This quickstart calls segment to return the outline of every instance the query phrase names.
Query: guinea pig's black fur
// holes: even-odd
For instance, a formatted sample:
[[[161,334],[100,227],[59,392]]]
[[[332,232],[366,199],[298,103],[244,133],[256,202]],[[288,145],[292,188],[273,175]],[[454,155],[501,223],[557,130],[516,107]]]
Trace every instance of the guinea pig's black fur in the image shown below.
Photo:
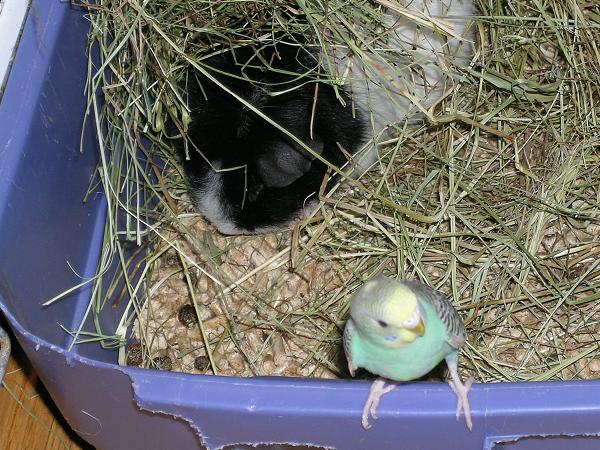
[[[327,169],[326,165],[264,119],[195,69],[189,69],[185,86],[191,119],[187,137],[192,145],[189,149],[189,158],[184,164],[191,197],[195,206],[223,234],[252,234],[280,229],[301,215],[316,197]],[[237,48],[203,61],[207,71],[229,89],[290,132],[330,163],[339,167],[348,162],[343,150],[351,155],[363,147],[368,137],[361,111],[353,106],[351,98],[342,87],[335,88],[328,83],[316,81],[318,61],[308,50],[289,44],[278,43],[259,50],[251,47]],[[258,56],[271,64],[271,69],[266,71]]]

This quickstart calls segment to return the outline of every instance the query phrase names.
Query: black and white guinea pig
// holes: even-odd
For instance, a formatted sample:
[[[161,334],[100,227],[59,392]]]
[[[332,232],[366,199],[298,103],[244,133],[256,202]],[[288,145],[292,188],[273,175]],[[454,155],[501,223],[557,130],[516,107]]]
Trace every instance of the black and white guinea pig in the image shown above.
[[[390,9],[384,21],[389,28],[389,51],[411,56],[391,67],[387,57],[371,54],[367,64],[364,58],[353,60],[351,52],[338,48],[333,50],[337,71],[345,76],[345,85],[335,88],[329,83],[315,81],[314,74],[326,70],[319,66],[319,55],[296,45],[279,43],[260,48],[240,47],[203,61],[212,76],[228,89],[287,130],[327,161],[337,167],[343,166],[351,155],[355,174],[367,169],[377,158],[377,142],[388,125],[403,119],[416,102],[426,108],[442,95],[447,74],[446,65],[466,63],[469,49],[467,40],[448,38],[415,25],[397,12]],[[188,129],[189,157],[184,163],[191,199],[200,213],[223,234],[256,234],[284,229],[314,206],[328,166],[251,109],[196,70],[190,69],[185,87],[191,119]],[[411,0],[407,6],[433,17],[454,18],[450,32],[455,36],[465,35],[467,17],[473,14],[472,0]],[[269,71],[258,58],[269,62]]]
[[[326,173],[327,166],[295,141],[215,84],[195,71],[188,76],[187,84],[188,104],[192,120],[188,129],[188,139],[198,149],[190,149],[185,168],[190,194],[197,209],[223,234],[250,234],[277,230],[301,216],[303,210],[311,205]],[[238,48],[207,60],[206,65],[220,70],[211,72],[222,84],[298,138],[317,154],[338,167],[348,162],[341,148],[352,155],[368,140],[362,112],[352,108],[352,100],[344,89],[338,89],[340,99],[331,85],[320,82],[315,93],[316,83],[309,77],[301,78],[297,74],[313,72],[318,63],[315,56],[302,47],[279,43],[259,50],[248,47]],[[271,70],[263,70],[257,54],[270,63]]]

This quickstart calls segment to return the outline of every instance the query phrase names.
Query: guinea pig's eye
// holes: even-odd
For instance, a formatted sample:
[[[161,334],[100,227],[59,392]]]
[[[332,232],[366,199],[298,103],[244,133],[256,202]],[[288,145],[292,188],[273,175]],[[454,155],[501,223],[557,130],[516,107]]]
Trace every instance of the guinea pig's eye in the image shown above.
[[[403,325],[407,328],[413,328],[417,326],[419,322],[420,318],[419,310],[415,310],[415,311],[410,317],[403,321]]]
[[[379,326],[383,328],[387,328],[388,327],[388,323],[384,321],[380,320],[377,321],[377,322]]]

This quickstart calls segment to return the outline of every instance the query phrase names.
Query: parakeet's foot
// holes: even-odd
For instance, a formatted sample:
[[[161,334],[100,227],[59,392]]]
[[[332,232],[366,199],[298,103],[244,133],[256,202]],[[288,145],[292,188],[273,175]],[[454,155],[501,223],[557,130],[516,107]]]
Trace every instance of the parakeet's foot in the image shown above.
[[[445,359],[451,375],[451,380],[448,382],[451,388],[457,396],[456,420],[459,420],[460,412],[464,410],[465,420],[468,428],[471,432],[473,427],[470,406],[468,399],[468,394],[472,384],[475,380],[471,376],[464,385],[463,384],[458,373],[458,352],[453,352],[446,356]]]
[[[464,410],[465,419],[468,428],[471,432],[473,427],[472,422],[469,400],[468,399],[468,393],[475,380],[472,376],[463,384],[456,373],[456,377],[452,374],[452,380],[448,383],[457,396],[456,420],[458,421],[460,416],[460,412]]]
[[[374,419],[377,419],[376,411],[382,396],[391,391],[396,387],[397,383],[392,382],[390,385],[386,386],[386,379],[378,378],[371,385],[369,396],[364,406],[362,416],[362,425],[364,429],[368,429],[372,426],[369,422],[369,415]]]

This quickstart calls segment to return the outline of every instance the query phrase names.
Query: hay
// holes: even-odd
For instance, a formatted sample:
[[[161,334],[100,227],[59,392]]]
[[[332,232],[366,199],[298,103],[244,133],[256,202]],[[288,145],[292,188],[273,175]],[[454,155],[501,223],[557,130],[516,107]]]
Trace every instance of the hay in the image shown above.
[[[333,341],[327,338],[327,329],[337,327],[335,318],[341,316],[345,291],[340,288],[351,275],[336,264],[307,259],[297,271],[289,272],[288,266],[291,233],[282,233],[256,237],[224,237],[215,233],[201,218],[189,217],[190,227],[198,237],[203,235],[212,248],[212,255],[220,260],[220,278],[230,286],[224,290],[183,263],[175,250],[168,251],[157,263],[153,270],[150,282],[151,298],[137,320],[134,332],[139,341],[146,344],[149,361],[142,361],[141,365],[152,365],[154,359],[167,355],[173,363],[174,369],[189,372],[207,372],[231,375],[276,375],[334,377],[339,375],[338,363],[329,363],[331,353],[339,342],[337,330]],[[182,237],[180,251],[194,253],[193,248]],[[327,354],[322,356],[315,355],[323,345]],[[200,254],[195,261],[207,262]],[[206,348],[211,348],[212,356],[207,355]],[[190,287],[194,293],[190,304]],[[202,327],[197,326],[198,318],[202,321]]]
[[[165,143],[165,123],[171,119],[184,132],[188,117],[177,86],[187,63],[202,69],[202,59],[221,48],[281,36],[311,35],[320,44],[326,39],[360,51],[382,48],[377,31],[382,1],[256,1],[123,2],[104,0],[90,7],[91,43],[101,51],[102,66],[89,70],[90,119],[108,127],[99,137],[103,160],[98,172],[109,202],[105,246],[89,311],[92,316],[107,305],[107,296],[118,294],[131,298],[117,330],[85,329],[70,330],[74,343],[99,340],[105,346],[120,348],[121,363],[197,372],[251,375],[280,374],[326,377],[346,376],[340,342],[350,294],[363,282],[379,273],[419,278],[447,293],[465,319],[469,338],[460,365],[482,381],[592,378],[598,377],[600,254],[599,87],[600,8],[591,2],[552,0],[545,2],[480,0],[478,52],[463,78],[426,122],[401,124],[383,152],[378,167],[356,183],[345,183],[323,196],[319,209],[291,233],[256,237],[222,237],[194,214],[185,195],[180,164]],[[117,280],[103,280],[102,275],[115,261],[127,275],[124,292],[120,293]],[[145,264],[125,256],[129,243],[144,244]],[[133,330],[139,341],[127,355],[124,345]],[[103,92],[103,107],[92,93]],[[143,134],[153,144],[151,148],[140,139]]]

